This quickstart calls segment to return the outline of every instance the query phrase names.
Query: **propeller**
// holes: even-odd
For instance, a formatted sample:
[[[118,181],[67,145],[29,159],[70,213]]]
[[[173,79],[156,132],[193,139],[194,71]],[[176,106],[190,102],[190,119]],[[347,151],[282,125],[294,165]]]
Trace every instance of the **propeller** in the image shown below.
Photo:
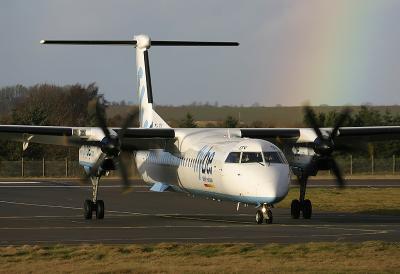
[[[303,108],[306,120],[309,125],[313,129],[317,136],[317,137],[313,144],[313,149],[316,155],[311,163],[306,168],[306,173],[317,170],[329,170],[333,173],[337,180],[338,187],[344,187],[345,183],[343,178],[342,173],[336,161],[332,155],[333,151],[339,151],[348,150],[348,148],[344,146],[340,146],[335,144],[335,139],[337,135],[340,128],[350,116],[351,110],[348,108],[343,109],[340,113],[331,132],[327,135],[322,133],[320,126],[316,118],[315,113],[311,107],[307,106]]]
[[[99,175],[102,167],[107,164],[113,164],[120,171],[123,182],[123,186],[127,189],[130,185],[128,171],[122,159],[121,154],[122,149],[121,145],[125,136],[126,131],[130,124],[138,117],[139,113],[136,109],[128,114],[118,135],[112,134],[107,126],[107,120],[103,104],[97,98],[95,108],[96,122],[101,129],[104,135],[103,139],[99,141],[75,140],[68,141],[72,144],[80,146],[91,146],[100,148],[102,152],[90,170],[86,175],[85,182],[91,177]]]

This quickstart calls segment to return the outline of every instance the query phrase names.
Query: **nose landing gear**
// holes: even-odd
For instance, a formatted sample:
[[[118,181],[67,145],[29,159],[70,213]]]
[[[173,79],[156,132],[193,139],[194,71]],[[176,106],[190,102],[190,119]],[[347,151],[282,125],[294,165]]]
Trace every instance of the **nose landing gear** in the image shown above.
[[[302,213],[303,218],[306,219],[310,219],[312,215],[312,204],[310,200],[309,199],[305,199],[306,190],[308,178],[307,176],[300,176],[302,177],[298,177],[298,179],[300,186],[300,195],[299,200],[296,199],[292,200],[291,207],[291,215],[293,219],[297,219],[300,217],[300,213]]]
[[[263,204],[262,208],[256,211],[256,223],[258,224],[262,224],[264,220],[265,220],[267,224],[272,224],[273,220],[273,217],[271,209],[272,206],[265,204]]]

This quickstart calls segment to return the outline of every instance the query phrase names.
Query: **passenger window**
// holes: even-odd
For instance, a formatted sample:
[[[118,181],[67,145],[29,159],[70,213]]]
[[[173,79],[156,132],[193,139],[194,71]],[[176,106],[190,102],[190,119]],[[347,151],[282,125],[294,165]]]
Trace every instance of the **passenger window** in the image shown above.
[[[240,159],[240,152],[231,152],[226,159],[225,163],[239,163]]]
[[[263,160],[261,152],[243,152],[242,156],[241,163],[263,163]]]
[[[264,152],[264,155],[265,161],[267,164],[272,163],[283,163],[283,161],[278,152]]]

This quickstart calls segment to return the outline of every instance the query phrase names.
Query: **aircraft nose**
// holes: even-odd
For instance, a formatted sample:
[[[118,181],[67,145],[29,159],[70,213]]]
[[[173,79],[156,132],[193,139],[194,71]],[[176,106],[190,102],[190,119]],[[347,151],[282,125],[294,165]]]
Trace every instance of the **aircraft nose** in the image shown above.
[[[273,203],[276,203],[282,200],[287,194],[289,189],[290,179],[290,174],[288,165],[275,165],[273,166],[269,166],[266,171],[266,178],[261,184],[259,191],[260,196],[267,197],[273,200]]]

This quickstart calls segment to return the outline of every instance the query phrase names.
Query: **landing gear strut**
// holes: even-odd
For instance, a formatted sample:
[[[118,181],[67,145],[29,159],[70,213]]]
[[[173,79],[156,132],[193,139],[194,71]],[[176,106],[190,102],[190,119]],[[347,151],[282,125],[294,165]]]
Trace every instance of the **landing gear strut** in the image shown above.
[[[300,195],[299,200],[296,199],[292,200],[291,207],[291,215],[293,219],[297,219],[300,217],[300,213],[302,213],[303,218],[306,219],[310,219],[312,215],[312,204],[310,200],[306,199],[305,198],[307,184],[308,180],[308,176],[304,175],[302,176],[298,176],[298,180],[300,187]]]
[[[273,217],[271,209],[270,210],[271,206],[266,204],[263,204],[262,208],[256,211],[256,223],[258,224],[262,224],[264,220],[265,220],[267,224],[271,224],[273,221]]]
[[[100,177],[90,177],[92,185],[92,200],[87,199],[84,203],[84,218],[87,219],[92,219],[93,212],[95,212],[95,215],[97,219],[103,219],[104,217],[104,201],[102,200],[97,200],[97,196],[98,192]]]

